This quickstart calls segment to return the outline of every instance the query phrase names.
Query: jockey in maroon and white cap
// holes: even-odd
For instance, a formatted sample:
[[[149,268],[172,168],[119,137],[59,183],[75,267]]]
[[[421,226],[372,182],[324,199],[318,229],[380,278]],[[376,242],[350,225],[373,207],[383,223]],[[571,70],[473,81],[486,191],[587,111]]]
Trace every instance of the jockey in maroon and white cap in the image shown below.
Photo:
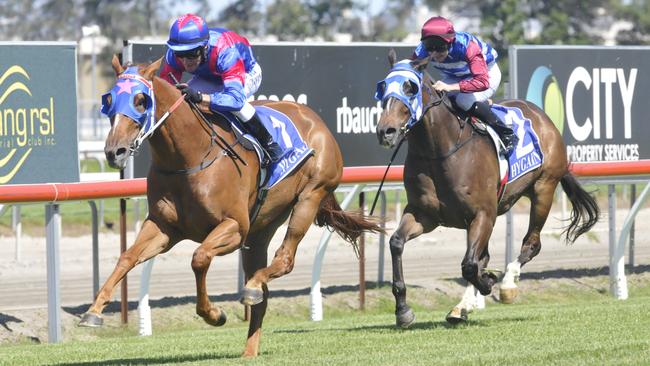
[[[464,32],[457,32],[450,20],[440,16],[435,16],[426,21],[422,27],[421,34],[421,41],[414,51],[412,59],[422,59],[431,57],[430,63],[444,76],[433,85],[434,90],[447,92],[459,108],[479,118],[493,127],[501,135],[508,154],[516,144],[516,138],[511,128],[505,125],[492,111],[487,101],[492,97],[498,88],[501,80],[501,74],[497,61],[498,54],[490,45],[474,35]]]

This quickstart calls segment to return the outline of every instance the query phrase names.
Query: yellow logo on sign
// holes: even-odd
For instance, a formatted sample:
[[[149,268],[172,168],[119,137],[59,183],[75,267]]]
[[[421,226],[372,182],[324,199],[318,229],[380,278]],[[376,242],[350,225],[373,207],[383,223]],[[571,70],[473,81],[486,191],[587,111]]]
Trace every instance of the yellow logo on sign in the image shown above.
[[[26,106],[15,103],[9,105],[9,101],[13,99],[23,100],[25,95],[33,97],[32,93],[24,81],[31,80],[28,74],[22,66],[12,65],[0,77],[0,184],[4,184],[10,181],[22,166],[34,147],[46,145],[55,145],[54,134],[54,102],[53,97],[49,97],[49,106],[43,107],[30,105]]]

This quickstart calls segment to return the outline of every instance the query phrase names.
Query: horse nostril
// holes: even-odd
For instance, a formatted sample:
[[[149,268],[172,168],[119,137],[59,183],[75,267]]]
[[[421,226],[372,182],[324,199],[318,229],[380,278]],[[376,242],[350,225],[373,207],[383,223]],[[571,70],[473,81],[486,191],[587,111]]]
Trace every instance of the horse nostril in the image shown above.
[[[388,128],[387,130],[386,128],[385,135],[387,137],[391,137],[396,134],[396,129],[394,128]]]
[[[125,147],[121,147],[119,148],[118,148],[116,152],[116,156],[120,157],[125,154],[127,153],[127,149]]]

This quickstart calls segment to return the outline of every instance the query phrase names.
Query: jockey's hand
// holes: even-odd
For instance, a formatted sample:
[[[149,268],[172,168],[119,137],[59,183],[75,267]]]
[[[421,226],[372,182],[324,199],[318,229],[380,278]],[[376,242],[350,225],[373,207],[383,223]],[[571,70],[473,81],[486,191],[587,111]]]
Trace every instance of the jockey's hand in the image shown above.
[[[433,87],[436,91],[443,92],[451,92],[460,90],[459,85],[457,84],[448,84],[442,81],[439,80],[434,83]]]
[[[181,91],[181,93],[185,96],[185,100],[189,102],[192,102],[196,104],[200,104],[202,101],[202,94],[198,91],[194,89],[193,89],[186,84],[178,84],[177,86]]]

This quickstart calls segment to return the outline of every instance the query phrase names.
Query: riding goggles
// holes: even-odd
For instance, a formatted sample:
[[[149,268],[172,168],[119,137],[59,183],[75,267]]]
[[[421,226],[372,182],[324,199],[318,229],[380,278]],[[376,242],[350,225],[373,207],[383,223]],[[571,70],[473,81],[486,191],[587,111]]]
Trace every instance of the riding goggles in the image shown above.
[[[194,49],[183,51],[176,51],[175,50],[174,55],[179,58],[191,58],[191,59],[200,57],[202,49],[200,47]]]
[[[423,41],[425,49],[429,52],[434,52],[441,53],[447,51],[449,47],[449,43],[442,38],[440,37],[434,37],[436,36],[427,38]]]

